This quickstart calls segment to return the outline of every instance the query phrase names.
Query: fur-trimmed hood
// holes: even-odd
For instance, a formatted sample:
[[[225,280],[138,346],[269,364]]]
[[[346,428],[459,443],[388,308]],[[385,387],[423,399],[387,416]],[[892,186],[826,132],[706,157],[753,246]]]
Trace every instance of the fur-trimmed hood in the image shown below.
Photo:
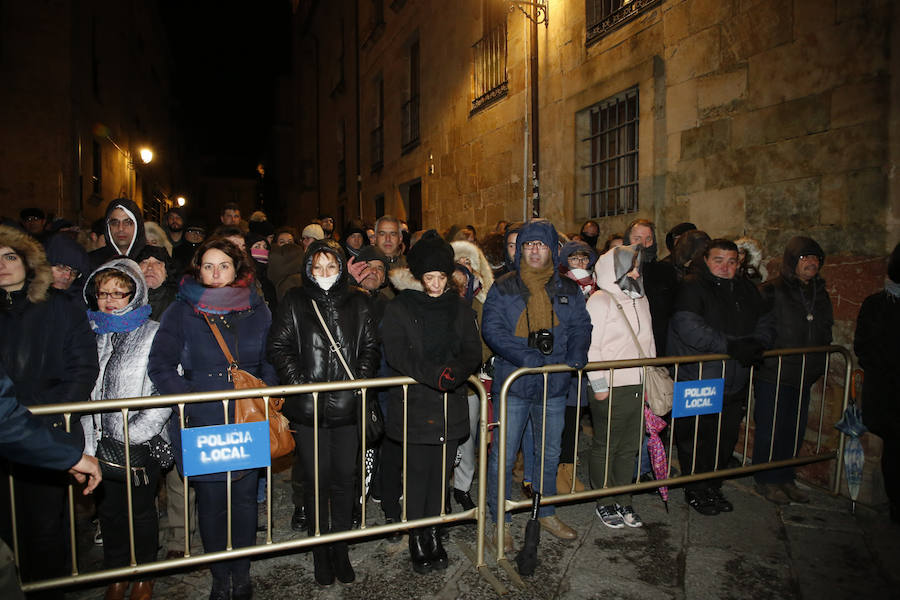
[[[415,278],[408,267],[395,267],[389,271],[389,278],[393,286],[398,292],[407,289],[424,292],[424,287],[421,281]]]
[[[761,282],[765,282],[768,278],[768,272],[764,264],[761,250],[758,243],[755,239],[748,237],[742,237],[734,241],[739,250],[743,250],[746,254],[746,265],[756,270],[759,274],[761,278]],[[796,266],[796,262],[793,264]]]
[[[471,265],[471,270],[474,276],[480,280],[482,287],[475,297],[482,303],[486,302],[487,294],[494,281],[493,273],[490,264],[482,251],[478,246],[471,242],[463,240],[450,242],[454,252],[454,259],[457,263],[462,258],[468,259]]]
[[[24,232],[12,227],[0,225],[0,247],[10,247],[25,260],[26,276],[27,300],[32,303],[42,302],[48,300],[48,292],[53,280],[52,273],[43,246],[36,240]]]

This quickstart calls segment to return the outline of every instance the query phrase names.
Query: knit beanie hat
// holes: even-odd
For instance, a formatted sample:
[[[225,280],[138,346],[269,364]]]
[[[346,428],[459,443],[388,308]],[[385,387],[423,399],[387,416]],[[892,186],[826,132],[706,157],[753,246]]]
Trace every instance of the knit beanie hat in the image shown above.
[[[417,279],[421,280],[424,274],[433,271],[440,271],[450,277],[454,270],[454,252],[452,247],[432,228],[424,233],[418,242],[412,247],[407,255],[407,263],[413,276]]]
[[[310,237],[316,240],[322,240],[325,236],[322,227],[318,224],[313,223],[306,226],[303,230],[301,234],[301,239],[306,237]]]

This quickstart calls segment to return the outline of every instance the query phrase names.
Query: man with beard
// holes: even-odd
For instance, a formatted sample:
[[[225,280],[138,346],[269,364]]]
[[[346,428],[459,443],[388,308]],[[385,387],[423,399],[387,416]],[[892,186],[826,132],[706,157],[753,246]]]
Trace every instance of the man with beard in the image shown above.
[[[119,198],[110,202],[107,208],[105,221],[106,225],[104,233],[106,240],[106,245],[89,253],[92,268],[96,268],[114,257],[126,257],[135,260],[138,254],[146,244],[146,237],[144,227],[144,222],[140,208],[132,200],[125,198]]]
[[[176,207],[171,209],[167,212],[164,230],[172,244],[173,250],[184,243],[184,212],[182,208]]]

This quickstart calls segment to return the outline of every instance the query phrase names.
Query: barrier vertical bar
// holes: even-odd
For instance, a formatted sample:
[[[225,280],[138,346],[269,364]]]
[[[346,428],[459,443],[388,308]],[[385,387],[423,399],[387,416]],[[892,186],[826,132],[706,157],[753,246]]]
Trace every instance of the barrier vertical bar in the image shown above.
[[[15,486],[12,466],[10,464],[9,483],[10,509],[13,549],[14,561],[17,567],[21,567],[20,558],[17,521],[17,516],[15,494]]]
[[[74,576],[78,575],[77,542],[76,541],[75,527],[74,490],[73,482],[69,481],[67,488],[67,504],[69,523],[69,535],[71,558],[71,574]],[[71,419],[72,413],[66,411],[64,418],[66,432],[71,433]]]
[[[539,492],[543,498],[544,490],[545,459],[546,441],[546,424],[548,399],[548,386],[549,374],[544,370],[543,377],[543,395],[542,412],[541,445],[540,480]]]
[[[403,468],[401,481],[402,487],[401,521],[407,522],[407,505],[408,495],[407,490],[408,464],[407,466],[408,454],[408,385],[403,385],[403,422],[402,445],[402,460]]]
[[[360,419],[361,441],[360,456],[361,460],[360,469],[360,486],[361,494],[360,498],[361,508],[360,529],[366,529],[366,486],[365,484],[366,474],[367,423],[368,413],[366,409],[367,401],[367,392],[368,388],[363,387],[361,390],[361,406]]]
[[[609,369],[609,388],[607,402],[607,412],[606,437],[604,460],[604,469],[603,488],[608,487],[609,461],[611,434],[612,409],[614,398],[613,390],[614,368]]]
[[[574,493],[578,474],[578,451],[580,435],[581,408],[583,381],[584,373],[582,369],[577,370],[577,388],[576,399],[575,422],[575,431],[573,451],[573,473],[571,481],[569,493]]]
[[[798,453],[798,448],[800,425],[800,419],[802,412],[802,406],[805,383],[805,377],[807,357],[805,352],[802,357],[802,361],[800,383],[797,404],[797,413],[795,429],[794,444],[792,450],[792,456],[796,457]]]
[[[128,530],[130,561],[131,567],[136,565],[136,559],[134,533],[133,510],[133,502],[132,479],[134,475],[131,469],[130,442],[128,419],[129,408],[121,409],[123,417],[123,428],[125,452],[125,473],[126,503],[128,515]]]
[[[673,458],[672,452],[675,441],[675,432],[676,418],[670,416],[669,444],[667,458],[666,479],[671,478],[671,466]],[[673,382],[678,382],[678,372],[680,363],[675,363]],[[680,465],[682,472],[685,466]],[[674,411],[674,404],[673,409]]]
[[[747,465],[749,437],[749,431],[751,416],[753,413],[753,404],[755,388],[754,387],[754,381],[755,365],[751,365],[750,370],[750,376],[748,388],[747,409],[745,419],[744,445],[741,463],[742,467]]]
[[[443,431],[441,475],[441,504],[440,515],[443,517],[446,513],[446,506],[447,496],[446,498],[448,480],[447,473],[447,412],[448,392],[443,392]]]
[[[266,469],[266,520],[267,524],[266,529],[266,544],[272,544],[272,537],[272,472],[271,455],[270,457],[269,464]],[[269,404],[270,400],[269,396],[263,396],[266,423],[272,418]]]
[[[314,535],[318,537],[321,533],[320,528],[320,483],[319,460],[319,430],[318,407],[318,398],[319,392],[313,392],[313,461],[314,465],[313,474],[315,491],[314,500],[314,516],[315,520],[314,531]]]
[[[183,511],[184,533],[184,544],[185,548],[184,553],[184,557],[190,557],[190,537],[189,508],[190,510],[188,476],[182,475],[183,487]],[[183,402],[178,404],[179,412],[179,421],[180,425],[179,436],[185,427],[185,405]]]
[[[817,437],[816,454],[819,454],[821,447],[822,430],[823,430],[827,383],[830,365],[830,353],[826,352],[825,355],[826,360],[825,365],[825,372],[823,380],[821,404],[819,412],[819,421]]]
[[[777,423],[777,415],[780,396],[781,378],[783,367],[783,356],[779,356],[776,377],[776,386],[775,399],[771,425],[769,451],[768,458],[768,462],[772,462],[773,456],[775,435],[775,431]]]
[[[838,494],[840,489],[840,484],[843,473],[843,457],[845,442],[845,434],[840,431],[838,446],[833,491],[834,494]],[[841,414],[846,411],[849,403],[850,387],[852,384],[852,361],[848,352],[844,354],[845,362],[845,375],[843,400]],[[822,412],[824,414],[824,405]],[[823,403],[824,401],[824,393],[823,395]]]
[[[226,550],[231,550],[233,547],[232,532],[232,473],[230,469],[226,473]],[[228,411],[229,399],[223,399],[224,417],[224,424],[229,424],[229,418]],[[184,500],[187,502],[187,498]]]
[[[719,471],[719,458],[721,442],[722,426],[722,415],[726,407],[725,404],[725,393],[723,388],[722,410],[720,410],[717,416],[717,430],[714,460],[714,466],[713,471]],[[726,374],[726,361],[722,359],[722,378],[724,381]],[[733,454],[733,448],[731,450]]]

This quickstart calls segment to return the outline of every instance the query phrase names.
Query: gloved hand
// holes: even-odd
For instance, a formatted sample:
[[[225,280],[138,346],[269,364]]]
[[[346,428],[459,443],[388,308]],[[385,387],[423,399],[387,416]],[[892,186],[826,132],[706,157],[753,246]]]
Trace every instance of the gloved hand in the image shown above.
[[[763,361],[762,353],[764,352],[765,348],[760,342],[753,338],[739,338],[728,341],[727,352],[738,361],[743,366],[748,368],[752,366],[760,366]]]
[[[456,375],[452,367],[447,366],[443,368],[438,378],[437,387],[440,391],[451,391],[457,387]]]
[[[567,359],[566,362],[567,366],[575,369],[579,369],[583,368],[586,363],[581,359]]]

